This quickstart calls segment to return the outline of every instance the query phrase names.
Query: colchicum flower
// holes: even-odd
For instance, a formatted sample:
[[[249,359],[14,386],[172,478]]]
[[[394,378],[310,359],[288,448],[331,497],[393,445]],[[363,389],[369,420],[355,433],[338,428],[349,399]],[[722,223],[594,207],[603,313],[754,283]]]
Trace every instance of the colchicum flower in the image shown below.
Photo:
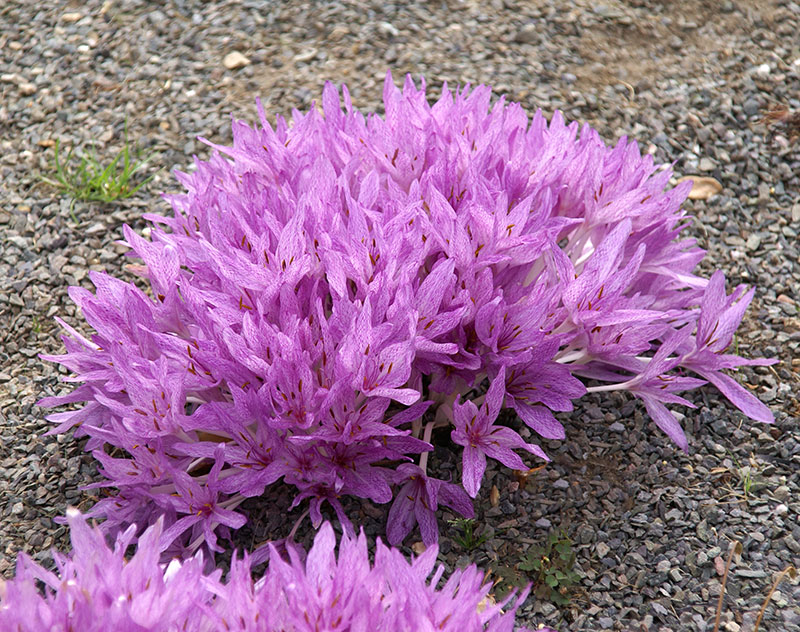
[[[47,571],[21,552],[14,580],[0,582],[0,629],[21,632],[66,632],[73,629],[83,632],[216,632],[223,629],[232,632],[311,632],[325,630],[393,632],[417,631],[474,632],[513,632],[516,611],[528,595],[528,589],[497,604],[489,596],[491,585],[474,565],[454,572],[443,581],[444,566],[434,569],[438,550],[435,545],[410,562],[398,551],[377,542],[372,565],[363,532],[356,538],[342,537],[336,554],[336,539],[330,523],[323,523],[308,554],[289,545],[287,561],[271,546],[268,569],[254,582],[248,557],[233,557],[226,583],[219,569],[205,575],[202,551],[181,562],[176,559],[161,565],[162,520],[158,521],[140,536],[135,553],[126,561],[125,554],[136,529],[130,528],[118,536],[112,550],[99,529],[90,527],[78,510],[68,510],[73,550],[69,556],[54,552],[56,570]]]
[[[172,216],[150,216],[150,240],[126,227],[123,233],[150,291],[102,273],[89,273],[96,291],[72,287],[70,294],[95,332],[87,338],[64,323],[66,354],[48,358],[72,370],[77,387],[69,394],[42,400],[44,407],[83,402],[83,408],[51,415],[57,433],[73,428],[87,443],[115,495],[100,500],[91,511],[110,533],[162,519],[174,551],[218,548],[217,537],[245,522],[237,507],[280,479],[296,488],[295,505],[308,499],[312,521],[319,526],[327,504],[350,529],[340,498],[347,494],[391,505],[389,538],[398,543],[419,523],[424,541],[436,540],[435,510],[440,501],[469,516],[467,497],[479,492],[487,457],[516,468],[546,456],[528,430],[551,440],[565,437],[553,413],[573,410],[573,401],[588,391],[624,390],[641,399],[655,422],[685,451],[689,443],[668,405],[689,403],[676,393],[710,381],[744,413],[762,423],[773,420],[768,408],[724,371],[766,360],[747,360],[725,353],[754,291],[740,287],[727,297],[721,271],[706,280],[692,272],[704,255],[692,239],[681,239],[689,183],[664,191],[671,175],[624,137],[611,149],[587,125],[566,124],[558,112],[548,123],[540,111],[530,120],[518,104],[494,101],[488,87],[445,89],[435,103],[409,77],[399,91],[388,74],[384,89],[385,116],[364,115],[353,108],[347,89],[325,85],[321,108],[270,124],[259,103],[260,125],[233,122],[233,147],[215,146],[212,158],[177,176],[187,193],[171,196]],[[462,494],[427,473],[433,428],[463,447]],[[501,412],[514,411],[527,428]]]

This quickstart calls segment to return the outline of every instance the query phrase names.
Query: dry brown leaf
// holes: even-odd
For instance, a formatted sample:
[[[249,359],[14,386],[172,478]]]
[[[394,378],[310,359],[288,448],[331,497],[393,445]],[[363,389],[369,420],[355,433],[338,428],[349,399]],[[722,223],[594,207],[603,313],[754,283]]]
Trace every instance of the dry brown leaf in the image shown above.
[[[696,199],[706,200],[721,192],[723,187],[721,183],[714,178],[703,176],[689,175],[679,179],[678,184],[688,180],[693,182],[692,188],[688,195],[689,199],[698,200]]]
[[[499,491],[496,485],[493,485],[490,492],[490,503],[492,507],[497,507],[499,504]]]
[[[542,470],[546,466],[542,465],[528,470],[513,470],[512,475],[518,484],[520,489],[525,489],[530,475],[538,471]]]

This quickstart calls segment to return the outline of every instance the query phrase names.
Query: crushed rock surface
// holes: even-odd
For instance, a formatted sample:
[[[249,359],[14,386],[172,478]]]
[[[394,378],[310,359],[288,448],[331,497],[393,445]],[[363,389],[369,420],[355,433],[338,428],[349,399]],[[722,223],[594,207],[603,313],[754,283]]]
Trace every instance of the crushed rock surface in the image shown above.
[[[404,74],[424,75],[433,94],[441,84],[488,83],[532,112],[562,110],[568,119],[589,122],[610,142],[626,134],[660,162],[674,163],[676,175],[713,176],[723,187],[713,199],[685,202],[696,220],[688,230],[708,252],[703,271],[724,270],[731,284],[754,284],[758,292],[736,339],[741,355],[778,357],[779,365],[741,370],[738,377],[775,411],[774,426],[748,421],[710,387],[689,395],[698,408],[682,411],[691,451],[683,455],[647,418],[642,408],[624,396],[587,396],[562,418],[568,439],[543,443],[553,462],[524,480],[501,467],[490,467],[476,507],[476,530],[487,539],[474,550],[465,550],[442,514],[441,561],[451,569],[473,562],[509,583],[527,550],[561,527],[569,534],[582,578],[565,607],[531,598],[520,612],[520,622],[566,630],[712,630],[725,561],[733,541],[744,547],[728,578],[720,630],[749,631],[776,575],[789,564],[800,568],[800,349],[800,195],[800,146],[758,122],[764,109],[776,103],[800,110],[800,4],[785,0],[606,0],[602,1],[444,0],[436,2],[211,0],[54,2],[6,0],[0,7],[0,573],[9,578],[19,550],[46,561],[49,547],[68,548],[67,530],[53,520],[71,505],[88,509],[95,497],[80,487],[99,479],[93,460],[71,436],[43,436],[49,424],[34,403],[43,396],[65,392],[64,371],[37,356],[63,352],[54,315],[86,330],[66,292],[70,284],[91,288],[87,272],[100,269],[126,279],[124,249],[116,244],[125,223],[142,230],[142,212],[168,213],[159,193],[179,190],[169,171],[210,155],[197,136],[229,144],[231,114],[255,122],[257,95],[274,115],[309,108],[326,80],[346,82],[359,109],[380,111],[381,84],[388,67],[399,82]],[[146,172],[155,176],[134,198],[110,204],[72,202],[39,179],[52,174],[54,147],[91,147],[108,163],[121,149],[126,127],[129,139],[151,158]],[[289,512],[287,491],[278,486],[246,504],[252,521],[236,535],[235,545],[249,549],[269,538],[286,536],[302,509]],[[784,632],[800,631],[800,586],[786,580],[773,595],[759,629]],[[350,500],[349,515],[373,537],[384,534],[386,508]],[[460,455],[443,444],[432,459],[444,477],[457,470]],[[297,538],[307,544],[313,534],[305,522]]]

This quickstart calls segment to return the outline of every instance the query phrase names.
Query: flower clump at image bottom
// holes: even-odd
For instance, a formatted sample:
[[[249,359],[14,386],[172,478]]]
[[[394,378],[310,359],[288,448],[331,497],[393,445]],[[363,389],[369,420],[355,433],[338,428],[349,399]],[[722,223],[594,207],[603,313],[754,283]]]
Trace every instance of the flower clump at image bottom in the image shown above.
[[[378,540],[372,565],[363,533],[356,538],[342,537],[336,553],[336,539],[330,523],[323,523],[305,559],[303,551],[289,547],[287,560],[271,548],[268,569],[254,582],[248,558],[234,558],[226,582],[220,570],[204,575],[202,551],[187,560],[160,564],[163,536],[161,519],[143,533],[134,554],[127,561],[124,555],[134,536],[132,527],[119,535],[113,548],[108,547],[101,531],[88,525],[78,510],[67,511],[73,548],[70,557],[54,552],[56,571],[48,571],[21,553],[15,579],[0,583],[0,630],[23,632],[106,632],[165,632],[177,630],[184,632],[268,632],[291,631],[436,632],[513,632],[515,613],[528,591],[495,604],[488,595],[491,587],[474,565],[454,572],[445,580],[443,566],[434,570],[438,547],[432,547],[410,562]]]
[[[305,504],[315,527],[323,523],[325,506],[354,535],[341,499],[347,495],[389,504],[388,541],[396,545],[417,527],[425,544],[436,542],[438,505],[470,517],[490,458],[519,470],[548,458],[537,439],[564,439],[565,430],[553,413],[572,411],[574,401],[588,392],[623,391],[640,400],[657,426],[685,451],[689,442],[671,405],[694,406],[678,393],[710,383],[753,420],[772,422],[769,409],[725,371],[771,361],[738,357],[727,351],[754,291],[739,285],[728,295],[721,271],[706,279],[693,273],[705,253],[681,233],[690,220],[681,208],[691,183],[667,189],[671,173],[624,138],[609,148],[589,126],[567,125],[557,112],[548,123],[539,110],[530,120],[520,105],[495,100],[487,86],[444,91],[435,103],[409,77],[399,90],[388,75],[384,86],[384,116],[357,112],[345,87],[324,86],[321,107],[270,124],[259,103],[260,125],[233,121],[233,147],[213,145],[214,155],[177,177],[187,192],[170,196],[173,214],[144,216],[152,224],[149,240],[125,226],[124,237],[148,290],[101,272],[89,273],[95,289],[72,287],[69,294],[95,332],[86,336],[64,322],[66,354],[47,357],[72,371],[73,391],[41,401],[42,406],[82,403],[82,407],[49,415],[59,433],[73,428],[97,460],[104,479],[93,486],[114,489],[90,509],[109,534],[162,521],[169,554],[190,556],[199,549],[221,551],[219,540],[247,522],[240,503],[281,479],[295,490],[292,507]],[[461,468],[445,481],[429,472],[434,435],[461,452]]]

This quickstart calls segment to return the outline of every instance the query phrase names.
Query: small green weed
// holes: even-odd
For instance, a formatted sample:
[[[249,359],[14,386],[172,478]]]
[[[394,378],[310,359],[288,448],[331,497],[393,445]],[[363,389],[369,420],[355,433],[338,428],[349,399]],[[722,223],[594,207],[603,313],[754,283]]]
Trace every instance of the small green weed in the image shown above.
[[[556,532],[551,532],[542,546],[532,546],[518,566],[520,570],[528,573],[533,583],[533,591],[538,598],[550,601],[558,605],[565,605],[569,603],[569,590],[580,581],[580,576],[574,569],[576,557],[571,541],[564,530]]]
[[[472,551],[484,543],[487,539],[487,535],[476,536],[474,532],[475,519],[458,518],[453,520],[448,521],[449,524],[460,530],[463,536],[455,535],[452,539],[457,544],[467,551]]]
[[[56,141],[54,152],[53,177],[41,177],[42,181],[59,189],[72,197],[71,211],[75,201],[93,201],[106,203],[130,197],[151,180],[153,175],[135,184],[133,180],[135,175],[147,166],[149,158],[141,159],[139,150],[132,150],[128,137],[126,125],[124,144],[122,150],[107,166],[103,167],[96,154],[93,142],[91,150],[84,151],[76,161],[74,154],[75,147],[71,148],[63,162],[59,153],[60,143]]]
[[[562,606],[569,604],[572,590],[579,582],[582,577],[574,569],[576,558],[571,541],[565,531],[550,532],[543,545],[532,546],[517,564],[513,566],[495,563],[489,566],[497,579],[493,592],[498,599],[502,599],[514,588],[521,588],[533,583],[532,589],[537,598]]]
[[[736,468],[734,473],[739,482],[743,494],[736,492],[731,486],[731,495],[743,498],[744,502],[749,502],[751,494],[762,489],[765,485],[762,479],[757,472],[758,463],[751,457],[749,465],[742,465],[729,449],[728,453]]]

